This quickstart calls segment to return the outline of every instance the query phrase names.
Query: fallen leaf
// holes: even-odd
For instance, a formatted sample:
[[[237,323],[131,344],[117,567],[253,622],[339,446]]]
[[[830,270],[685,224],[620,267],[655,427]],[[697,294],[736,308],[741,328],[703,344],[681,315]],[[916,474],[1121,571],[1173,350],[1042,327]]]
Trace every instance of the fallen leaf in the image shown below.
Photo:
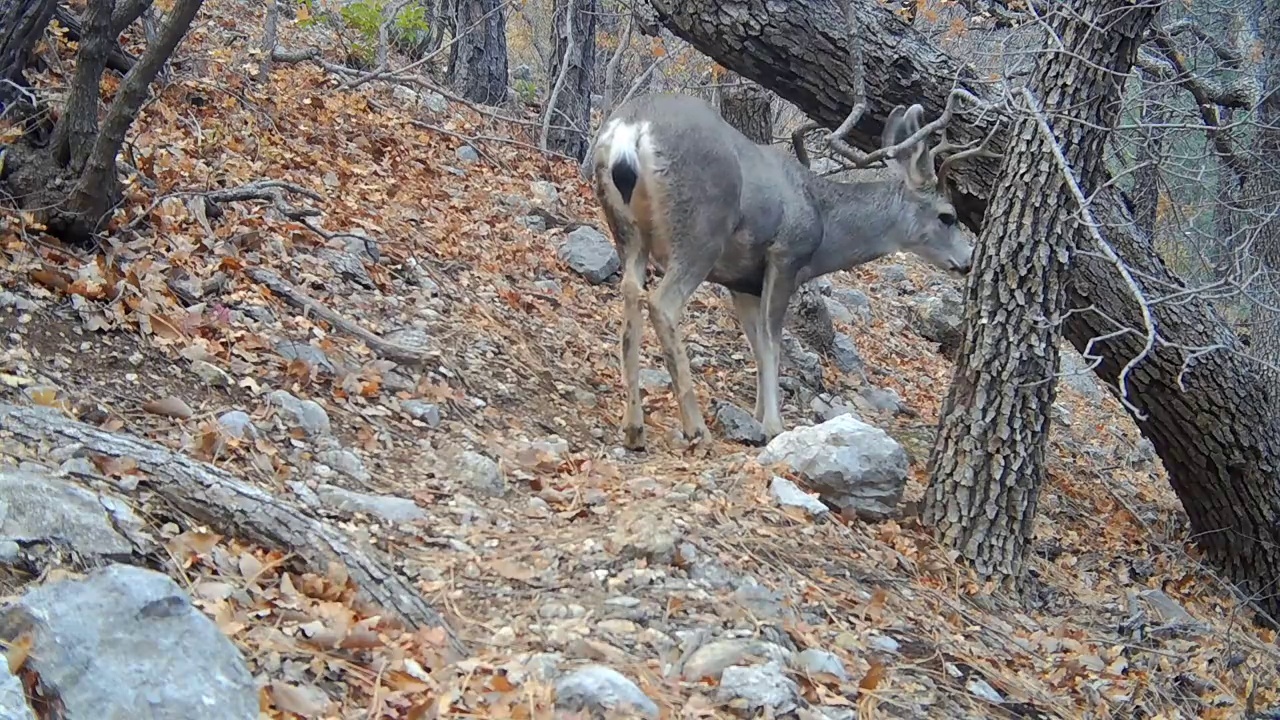
[[[143,402],[142,409],[153,414],[180,419],[188,419],[195,413],[186,402],[175,396],[167,396],[163,398]]]

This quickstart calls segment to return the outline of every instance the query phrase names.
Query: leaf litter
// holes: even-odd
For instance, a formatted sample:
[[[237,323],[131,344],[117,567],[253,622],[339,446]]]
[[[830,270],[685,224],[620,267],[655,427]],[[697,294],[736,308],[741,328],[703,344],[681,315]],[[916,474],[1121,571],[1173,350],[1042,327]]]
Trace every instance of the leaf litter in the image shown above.
[[[0,355],[0,398],[47,407],[181,448],[279,494],[317,488],[318,463],[305,431],[273,425],[270,390],[283,389],[321,404],[342,447],[356,449],[370,472],[354,489],[413,499],[427,519],[396,524],[367,513],[317,508],[338,527],[387,554],[451,620],[474,654],[456,658],[441,629],[407,629],[361,604],[341,565],[299,571],[288,553],[222,535],[180,517],[155,517],[177,575],[195,602],[243,651],[260,682],[264,716],[321,718],[551,717],[555,691],[538,664],[556,653],[565,668],[589,659],[627,674],[670,717],[722,717],[712,679],[684,680],[675,673],[695,634],[759,637],[836,654],[849,676],[795,674],[806,702],[874,718],[929,708],[974,716],[1228,718],[1280,704],[1275,632],[1251,625],[1253,613],[1198,561],[1183,514],[1158,463],[1129,462],[1139,437],[1116,403],[1062,392],[1072,422],[1053,425],[1051,471],[1036,529],[1033,588],[1023,604],[978,581],[909,516],[872,525],[839,518],[817,523],[771,504],[767,473],[744,448],[720,442],[710,460],[687,459],[667,440],[680,421],[669,391],[646,393],[652,449],[641,457],[615,454],[620,397],[615,344],[621,305],[616,286],[581,284],[554,255],[560,228],[538,234],[516,220],[538,210],[604,227],[576,167],[504,142],[476,140],[483,161],[455,168],[458,136],[529,139],[530,131],[455,103],[439,118],[395,98],[382,80],[341,91],[333,74],[314,63],[277,63],[265,85],[244,74],[261,32],[261,8],[232,0],[210,0],[181,49],[183,59],[133,127],[126,195],[104,253],[90,256],[27,239],[40,231],[22,217],[0,220],[3,282],[42,304],[38,311],[0,314],[5,331],[24,339]],[[872,319],[848,327],[879,387],[895,390],[918,417],[873,419],[897,438],[929,437],[950,377],[949,365],[909,329],[898,294],[872,291]],[[691,301],[685,336],[707,354],[696,385],[704,408],[712,397],[751,402],[751,361],[723,297],[705,285]],[[254,269],[274,272],[298,292],[395,346],[421,348],[422,362],[406,367],[249,277]],[[457,479],[445,450],[464,446],[499,459],[506,495],[486,498]],[[213,418],[231,407],[245,410],[262,436],[228,437]],[[51,36],[62,62],[35,79],[40,87],[64,86],[74,57],[65,40]],[[873,289],[881,262],[836,276],[842,285]],[[431,429],[404,409],[412,400],[436,403],[444,420]],[[916,451],[905,502],[918,502],[928,478]],[[98,471],[122,483],[135,467],[125,459],[101,458]],[[317,31],[290,27],[289,43],[327,45]],[[541,208],[531,184],[553,182],[560,199]],[[930,272],[907,259],[907,283],[924,288]],[[844,391],[860,386],[826,362],[825,375]],[[659,366],[653,329],[645,327],[646,365]],[[536,444],[554,434],[571,450],[554,452]]]

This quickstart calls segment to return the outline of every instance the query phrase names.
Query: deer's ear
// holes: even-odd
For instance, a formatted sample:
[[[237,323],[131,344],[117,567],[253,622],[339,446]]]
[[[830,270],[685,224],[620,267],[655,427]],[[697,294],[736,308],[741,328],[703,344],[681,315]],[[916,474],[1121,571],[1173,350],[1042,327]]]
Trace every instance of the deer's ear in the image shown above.
[[[890,147],[907,136],[901,134],[903,127],[903,118],[907,111],[906,107],[898,104],[890,113],[886,120],[882,134],[882,147]]]

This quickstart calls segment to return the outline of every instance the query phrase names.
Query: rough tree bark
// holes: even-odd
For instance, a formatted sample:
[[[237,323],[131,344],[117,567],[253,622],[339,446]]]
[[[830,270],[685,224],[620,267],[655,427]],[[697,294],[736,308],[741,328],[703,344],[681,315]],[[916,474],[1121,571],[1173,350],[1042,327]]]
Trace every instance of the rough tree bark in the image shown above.
[[[548,108],[551,124],[547,139],[548,148],[581,161],[584,157],[589,144],[591,97],[593,90],[596,47],[595,36],[596,20],[599,10],[599,0],[554,0],[552,62],[548,77],[558,79],[563,72],[565,77],[552,107]],[[571,38],[567,33],[565,14],[571,4],[573,11]]]
[[[455,17],[456,39],[450,50],[448,73],[451,85],[461,96],[478,103],[497,105],[505,103],[508,89],[508,56],[506,40],[505,2],[498,0],[458,0]]]
[[[1260,224],[1257,233],[1257,245],[1261,250],[1269,272],[1264,284],[1264,302],[1280,308],[1280,220],[1275,209],[1280,206],[1280,0],[1264,0],[1259,17],[1260,38],[1262,50],[1263,97],[1257,112],[1258,129],[1255,141],[1256,156],[1247,185],[1247,192]],[[1261,309],[1256,314],[1263,320],[1255,326],[1252,347],[1259,357],[1273,366],[1280,367],[1280,311]]]
[[[28,86],[22,73],[30,61],[33,49],[49,22],[57,6],[56,0],[0,0],[0,103],[7,107],[20,93],[17,89]]]
[[[1146,356],[1127,376],[1125,389],[1137,412],[1135,422],[1155,447],[1188,514],[1196,541],[1210,560],[1274,615],[1280,613],[1280,430],[1269,411],[1280,389],[1260,377],[1255,364],[1238,353],[1242,345],[1208,301],[1192,294],[1146,307],[1163,341],[1148,349],[1147,317],[1122,274],[1090,237],[1079,237],[1068,289],[1068,305],[1075,310],[1067,319],[1066,334],[1075,347],[1102,356],[1095,372],[1113,388],[1131,358]],[[850,86],[846,23],[838,4],[817,0],[717,2],[713,0],[649,0],[662,24],[726,67],[763,84],[832,129],[842,122],[851,107],[844,89]],[[853,0],[860,26],[865,29],[863,46],[869,107],[849,137],[862,150],[873,151],[887,114],[896,104],[922,103],[929,118],[941,114],[954,80],[980,98],[991,99],[991,91],[930,42],[872,0]],[[1130,201],[1109,181],[1095,196],[1092,208],[1106,240],[1133,273],[1146,298],[1160,298],[1186,289],[1154,252],[1149,238],[1134,230]],[[955,168],[952,191],[960,220],[977,233],[1000,166],[994,159],[974,159]],[[959,115],[951,136],[955,142],[979,141],[999,118]],[[998,129],[990,145],[997,150],[1009,144],[1010,129]],[[1108,336],[1088,347],[1091,339]]]
[[[1167,119],[1167,106],[1165,98],[1158,92],[1159,82],[1149,75],[1143,75],[1144,85],[1148,86],[1145,91],[1141,119],[1144,129],[1144,137],[1136,159],[1137,166],[1134,170],[1132,198],[1134,219],[1138,228],[1154,241],[1159,213],[1159,165],[1164,156],[1164,143],[1165,129],[1160,127]]]
[[[1031,541],[1039,493],[1045,477],[1048,430],[1057,384],[1049,380],[1057,372],[1068,269],[1085,208],[1072,201],[1071,172],[1077,179],[1082,199],[1089,197],[1104,178],[1105,142],[1120,113],[1124,83],[1157,5],[1118,0],[1069,0],[1054,5],[1048,24],[1066,51],[1040,55],[1021,108],[975,252],[974,268],[967,282],[965,332],[948,396],[943,405],[939,435],[930,459],[931,479],[922,503],[922,520],[935,528],[940,540],[970,561],[980,577],[1020,582]],[[1066,166],[1053,159],[1059,146]]]

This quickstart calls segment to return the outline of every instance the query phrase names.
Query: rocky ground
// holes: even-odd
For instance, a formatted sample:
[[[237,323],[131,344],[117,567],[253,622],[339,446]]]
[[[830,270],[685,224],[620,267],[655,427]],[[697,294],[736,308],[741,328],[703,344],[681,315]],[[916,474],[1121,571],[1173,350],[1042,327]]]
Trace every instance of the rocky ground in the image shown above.
[[[471,108],[415,82],[338,87],[352,76],[315,63],[278,64],[265,85],[244,74],[262,28],[258,7],[209,0],[172,74],[134,130],[129,201],[103,254],[56,246],[18,218],[4,220],[1,301],[0,468],[1,503],[8,508],[0,533],[30,555],[30,539],[59,533],[12,524],[24,497],[58,492],[56,507],[77,507],[86,488],[112,500],[114,526],[85,532],[68,569],[6,579],[7,592],[30,599],[40,583],[73,582],[99,561],[139,554],[170,575],[243,656],[266,717],[549,717],[583,708],[623,707],[618,716],[687,717],[1239,717],[1276,707],[1280,653],[1248,607],[1195,558],[1183,514],[1158,464],[1116,402],[1083,373],[1063,378],[1027,596],[1017,601],[976,581],[913,519],[950,363],[938,351],[958,322],[957,286],[908,258],[887,258],[819,285],[842,338],[835,351],[818,355],[793,342],[787,372],[787,427],[807,426],[766,450],[722,439],[705,461],[684,456],[673,435],[679,421],[652,330],[645,327],[644,363],[650,451],[632,454],[619,448],[620,389],[616,358],[621,302],[600,216],[573,163],[531,153],[529,121]],[[352,569],[258,535],[262,519],[175,504],[162,485],[189,471],[168,450],[196,459],[302,516],[378,558],[457,630],[460,652],[439,627],[406,628],[355,596]],[[707,285],[693,299],[685,325],[700,399],[719,432],[752,433],[733,408],[752,406],[755,368],[724,296]],[[815,432],[864,437],[887,477],[900,465],[904,482],[842,501],[799,456],[839,464],[813,451]],[[32,407],[102,430],[43,432],[22,414]],[[40,82],[54,97],[67,76],[51,70]],[[153,583],[90,574],[87,582]],[[300,46],[312,38],[294,30],[281,34]],[[155,445],[111,444],[129,434]],[[817,489],[848,512],[816,501]]]

